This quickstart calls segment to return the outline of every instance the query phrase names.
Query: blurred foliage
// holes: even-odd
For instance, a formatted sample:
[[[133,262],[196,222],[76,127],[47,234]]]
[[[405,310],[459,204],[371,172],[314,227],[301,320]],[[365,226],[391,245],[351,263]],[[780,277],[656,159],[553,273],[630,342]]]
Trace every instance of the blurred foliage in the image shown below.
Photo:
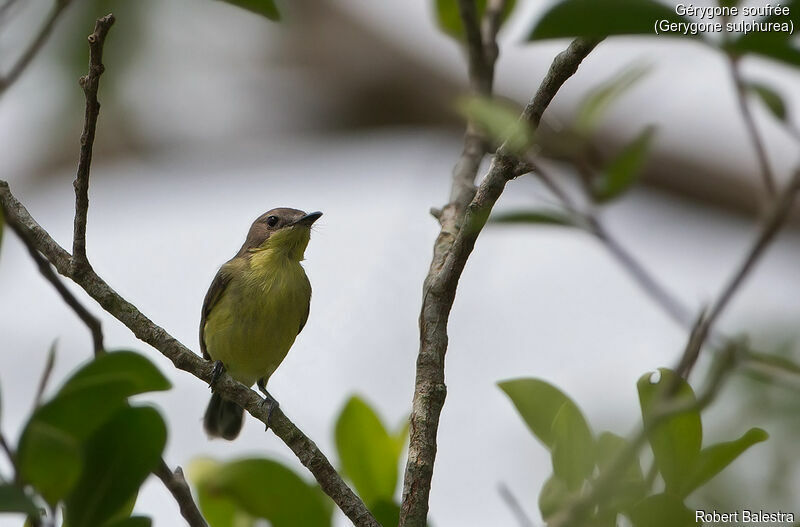
[[[600,203],[610,201],[620,196],[630,189],[637,180],[646,161],[655,131],[654,127],[648,127],[643,131],[632,141],[623,147],[621,151],[609,162],[601,173],[591,181],[591,192],[595,200]]]
[[[757,96],[773,116],[780,121],[787,122],[788,114],[785,102],[781,96],[772,88],[762,83],[750,82],[746,86],[749,91]]]
[[[254,527],[259,519],[268,520],[273,527],[326,527],[332,524],[333,504],[316,484],[309,484],[291,469],[276,461],[262,458],[241,459],[225,463],[206,458],[193,460],[189,470],[189,478],[197,490],[198,504],[210,527]],[[400,456],[407,440],[407,425],[393,433],[389,432],[375,411],[361,398],[353,396],[347,402],[337,418],[335,428],[335,442],[341,465],[340,473],[352,483],[360,497],[382,525],[396,525],[399,517],[399,505],[395,500],[399,476]]]
[[[434,10],[436,19],[441,30],[450,36],[458,40],[464,40],[465,36],[464,29],[458,6],[458,0],[435,0],[434,5]],[[506,0],[500,19],[500,26],[508,19],[514,9],[516,4],[516,0]],[[477,20],[481,20],[486,11],[487,0],[476,0],[475,4],[476,8]]]
[[[34,410],[21,434],[15,456],[17,471],[14,487],[9,485],[0,490],[0,511],[14,510],[36,516],[40,514],[39,502],[46,502],[52,510],[63,506],[65,521],[72,527],[106,527],[110,525],[149,525],[149,520],[142,518],[128,520],[140,486],[159,461],[166,442],[166,425],[158,412],[151,407],[131,406],[127,398],[142,393],[170,389],[170,384],[151,362],[134,351],[119,351],[99,356],[76,371],[49,401]],[[28,494],[28,488],[36,494]]]
[[[280,20],[280,14],[273,0],[222,0],[228,3],[263,16],[271,20],[276,21]]]
[[[510,153],[522,155],[529,149],[533,141],[533,132],[526,122],[520,118],[521,107],[507,101],[476,96],[477,97],[465,97],[458,101],[457,107],[462,115],[479,129],[497,146],[502,145]]]
[[[751,446],[767,439],[767,433],[755,427],[734,441],[718,443],[702,448],[702,429],[699,404],[690,385],[669,369],[660,369],[658,381],[653,381],[653,373],[643,375],[637,384],[639,394],[643,427],[655,462],[645,478],[641,467],[637,445],[613,432],[605,431],[595,435],[577,405],[559,389],[543,380],[531,378],[518,379],[501,382],[499,386],[508,396],[532,433],[550,451],[553,473],[540,492],[539,505],[542,516],[546,520],[590,496],[596,506],[575,510],[585,514],[582,524],[615,526],[619,516],[624,516],[636,527],[678,527],[695,524],[694,515],[684,503],[685,498],[720,472]],[[659,475],[664,485],[663,490],[656,490],[655,480]]]

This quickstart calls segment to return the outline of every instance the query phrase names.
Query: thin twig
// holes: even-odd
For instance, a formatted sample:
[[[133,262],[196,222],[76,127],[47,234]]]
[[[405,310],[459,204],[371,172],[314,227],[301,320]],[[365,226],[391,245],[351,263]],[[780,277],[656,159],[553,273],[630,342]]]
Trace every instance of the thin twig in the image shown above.
[[[110,14],[97,19],[93,33],[87,37],[89,44],[90,56],[89,69],[87,75],[81,77],[79,82],[84,92],[86,102],[84,127],[81,137],[81,146],[76,178],[73,184],[76,196],[74,224],[73,249],[73,273],[79,273],[89,268],[86,252],[86,227],[89,202],[88,197],[89,179],[93,145],[100,106],[97,97],[99,85],[99,79],[105,69],[102,60],[103,47],[107,33],[116,19]]]
[[[212,380],[212,363],[201,358],[140,312],[136,307],[118,294],[90,268],[76,276],[72,274],[72,257],[33,219],[25,208],[12,194],[7,182],[0,180],[0,205],[3,209],[7,224],[16,232],[23,232],[22,236],[31,240],[35,247],[61,274],[70,278],[99,303],[104,310],[122,322],[138,338],[156,349],[173,362],[176,368],[187,372],[208,383]],[[279,438],[292,450],[304,466],[310,470],[322,488],[355,525],[374,527],[379,525],[364,504],[346,484],[318,447],[293,424],[280,409],[275,409],[271,416],[270,427]],[[233,379],[224,373],[215,385],[215,390],[227,399],[236,403],[262,422],[267,424],[268,410],[257,393]]]
[[[423,287],[423,299],[420,317],[420,345],[416,368],[415,390],[412,406],[408,460],[404,477],[403,496],[399,525],[419,527],[426,525],[431,482],[436,453],[436,442],[439,419],[446,396],[446,386],[444,380],[444,362],[448,339],[447,326],[459,279],[479,234],[486,222],[494,204],[504,190],[506,183],[517,175],[520,160],[510,154],[501,145],[487,174],[475,193],[474,180],[477,173],[477,165],[463,155],[454,172],[450,203],[442,209],[439,215],[441,231],[435,242],[432,262]],[[579,39],[557,56],[536,94],[525,108],[522,118],[529,120],[534,130],[547,106],[561,86],[576,70],[581,61],[596,45],[598,41],[586,42]],[[476,169],[470,173],[459,168],[467,165]],[[468,145],[465,138],[465,154]]]
[[[498,491],[501,497],[508,507],[512,514],[517,520],[520,527],[534,527],[532,520],[527,515],[520,503],[505,483],[500,483],[498,486]]]
[[[26,237],[26,231],[14,230],[26,247],[30,255],[37,265],[41,275],[54,287],[64,301],[75,313],[80,318],[90,331],[93,341],[94,355],[96,356],[103,352],[104,348],[103,341],[103,335],[100,321],[84,307],[59,278],[52,268],[50,264],[36,249],[32,240]]]
[[[778,234],[785,223],[797,194],[800,189],[800,169],[797,169],[789,182],[778,197],[763,224],[759,233],[745,257],[722,290],[716,301],[709,310],[707,316],[703,317],[694,336],[690,341],[676,370],[682,377],[688,377],[697,360],[701,349],[712,327],[774,238]]]
[[[52,373],[55,362],[57,340],[52,343],[48,353],[46,364],[39,382],[34,400],[34,408],[38,408],[41,404],[43,396]]]
[[[10,463],[14,471],[15,479],[18,477],[19,473],[16,461],[16,457],[10,447],[1,431],[0,432],[0,449],[4,452]]]
[[[63,10],[70,4],[71,0],[55,0],[52,9],[28,47],[5,75],[0,78],[0,95],[2,95],[19,77],[42,48],[52,31]],[[8,3],[7,6],[12,4]]]
[[[733,81],[738,104],[749,136],[757,157],[760,169],[760,173],[767,193],[770,198],[774,196],[776,192],[776,187],[773,174],[762,138],[759,133],[747,100],[747,89],[743,78],[741,74],[739,58],[735,56],[730,56],[728,61],[730,74]]]
[[[190,527],[208,527],[207,523],[200,512],[192,496],[191,491],[185,479],[182,469],[179,467],[173,472],[163,459],[154,473],[163,483],[173,496],[179,506],[181,514]]]

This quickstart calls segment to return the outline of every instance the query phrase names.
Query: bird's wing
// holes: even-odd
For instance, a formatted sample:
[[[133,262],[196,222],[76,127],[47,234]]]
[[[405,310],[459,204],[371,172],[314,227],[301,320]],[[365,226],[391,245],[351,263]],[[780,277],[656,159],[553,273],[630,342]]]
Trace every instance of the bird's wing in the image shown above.
[[[307,276],[304,274],[309,293],[308,300],[306,307],[305,313],[300,323],[298,331],[298,335],[303,329],[308,319],[310,310],[311,286]]]
[[[203,303],[199,331],[200,348],[203,356],[207,361],[211,359],[207,351],[204,336],[204,328],[208,317],[211,311],[221,297],[231,279],[231,274],[227,272],[225,264],[219,270],[213,280],[207,292]]]

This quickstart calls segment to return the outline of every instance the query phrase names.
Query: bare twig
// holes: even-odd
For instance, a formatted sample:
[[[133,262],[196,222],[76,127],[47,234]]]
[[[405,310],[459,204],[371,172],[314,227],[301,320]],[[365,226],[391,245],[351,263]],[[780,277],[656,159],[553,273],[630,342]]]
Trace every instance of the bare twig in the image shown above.
[[[50,35],[56,23],[64,9],[70,4],[71,0],[55,0],[52,9],[39,30],[29,45],[7,73],[0,78],[0,96],[14,83],[28,66],[31,61],[42,48]],[[9,2],[4,5],[4,9],[12,4]]]
[[[503,482],[498,485],[498,491],[501,497],[508,507],[512,514],[517,520],[520,527],[535,527],[532,521],[528,516],[520,504],[518,500],[511,491]]]
[[[34,401],[34,408],[38,408],[41,404],[43,396],[52,373],[55,361],[56,349],[57,341],[53,341],[49,350],[46,363],[39,383]]]
[[[776,191],[776,186],[773,174],[766,151],[765,146],[759,133],[747,100],[747,91],[745,83],[740,70],[739,58],[735,56],[730,56],[728,61],[731,78],[734,84],[738,105],[749,136],[757,157],[760,169],[760,173],[766,190],[769,197],[775,196]]]
[[[446,386],[444,382],[444,360],[448,342],[447,325],[458,282],[467,260],[494,204],[504,189],[507,182],[517,176],[519,160],[508,154],[501,145],[488,172],[476,192],[473,185],[478,166],[468,154],[469,136],[468,130],[464,152],[454,172],[450,201],[442,210],[439,216],[441,231],[435,243],[431,266],[423,288],[423,300],[420,318],[420,343],[410,426],[410,440],[399,526],[423,527],[426,523],[431,482],[436,453],[436,439],[439,418],[446,396]],[[534,129],[545,109],[563,83],[577,70],[578,65],[594,47],[598,41],[586,42],[579,40],[571,44],[567,51],[557,56],[536,94],[525,109],[522,118],[529,120]],[[465,25],[471,21],[464,17]]]
[[[92,151],[100,105],[97,98],[100,77],[106,68],[102,63],[102,56],[105,37],[116,19],[110,14],[97,19],[93,33],[87,37],[89,43],[90,55],[89,69],[87,75],[81,77],[79,82],[84,92],[86,103],[84,128],[81,137],[81,146],[76,178],[73,184],[76,196],[73,244],[73,273],[82,272],[89,267],[86,252],[86,227],[89,202],[88,199],[89,175],[92,157]]]
[[[11,449],[4,436],[0,431],[0,449],[4,452],[10,463],[13,469],[15,474],[15,478],[17,478],[19,473],[18,468],[16,462],[16,457]]]
[[[707,315],[702,318],[687,347],[676,370],[682,377],[688,377],[697,359],[711,328],[765,251],[785,223],[797,194],[800,189],[800,169],[798,169],[773,205],[759,233],[750,249],[728,282],[723,288],[715,303],[710,308]]]
[[[164,484],[179,505],[181,514],[190,527],[208,527],[207,523],[200,512],[192,496],[191,491],[185,479],[182,469],[179,467],[173,472],[162,458],[159,466],[154,473]]]
[[[118,294],[90,268],[76,275],[72,274],[72,259],[30,215],[23,205],[12,195],[7,182],[0,180],[0,205],[3,209],[7,223],[16,232],[23,232],[22,237],[31,240],[35,248],[63,275],[68,277],[81,287],[110,314],[122,322],[138,338],[158,350],[178,368],[191,374],[207,383],[211,381],[213,365],[191,351],[144,315],[132,304]],[[275,409],[270,419],[270,427],[312,473],[325,493],[326,492],[356,526],[379,526],[363,503],[346,484],[317,446],[294,425],[280,409]],[[227,399],[235,402],[256,418],[266,424],[268,410],[257,393],[234,380],[224,373],[215,386],[215,390]]]
[[[54,287],[64,301],[86,325],[92,336],[95,357],[103,352],[103,336],[100,321],[83,306],[59,278],[52,268],[50,264],[36,249],[32,241],[26,237],[26,232],[14,229],[16,233],[27,248],[29,253],[37,265],[41,275]]]

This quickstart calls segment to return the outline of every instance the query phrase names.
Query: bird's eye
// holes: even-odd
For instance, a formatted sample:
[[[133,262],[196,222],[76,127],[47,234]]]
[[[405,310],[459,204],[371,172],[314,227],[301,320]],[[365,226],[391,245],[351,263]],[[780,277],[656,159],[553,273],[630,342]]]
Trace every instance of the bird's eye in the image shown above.
[[[271,227],[272,227],[276,226],[279,220],[280,219],[276,216],[269,216],[266,220],[267,225]]]

